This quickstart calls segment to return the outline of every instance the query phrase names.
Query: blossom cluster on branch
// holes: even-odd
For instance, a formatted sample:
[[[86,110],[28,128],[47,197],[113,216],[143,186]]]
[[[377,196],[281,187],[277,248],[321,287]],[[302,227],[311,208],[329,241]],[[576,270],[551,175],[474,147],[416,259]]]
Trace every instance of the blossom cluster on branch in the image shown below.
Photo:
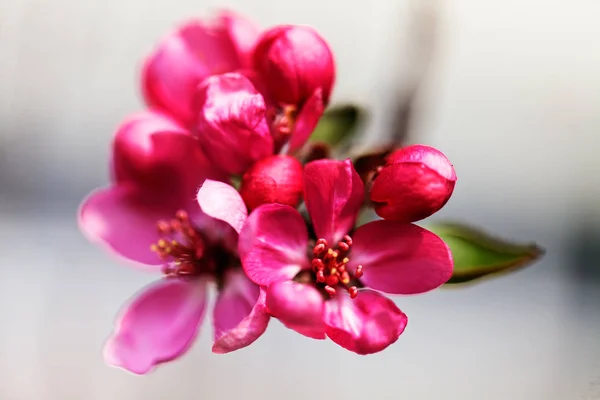
[[[308,141],[329,103],[335,80],[334,56],[328,44],[314,29],[304,26],[282,25],[263,30],[244,17],[225,10],[209,21],[194,20],[181,25],[164,39],[144,62],[141,87],[148,108],[123,120],[112,140],[111,185],[92,192],[84,201],[78,214],[81,231],[92,241],[124,259],[158,275],[157,281],[142,290],[123,308],[103,353],[107,362],[140,375],[185,353],[196,337],[207,308],[207,288],[212,285],[219,291],[211,314],[214,331],[213,353],[226,353],[246,347],[262,336],[273,317],[300,334],[317,339],[329,339],[352,352],[363,354],[377,353],[395,342],[407,326],[407,317],[385,294],[417,294],[440,287],[453,276],[453,259],[448,245],[434,233],[414,224],[443,208],[454,190],[456,175],[452,165],[442,152],[422,144],[393,149],[376,162],[360,163],[355,160],[330,158],[328,150],[306,151]],[[361,225],[356,222],[360,213],[371,207],[381,218]]]

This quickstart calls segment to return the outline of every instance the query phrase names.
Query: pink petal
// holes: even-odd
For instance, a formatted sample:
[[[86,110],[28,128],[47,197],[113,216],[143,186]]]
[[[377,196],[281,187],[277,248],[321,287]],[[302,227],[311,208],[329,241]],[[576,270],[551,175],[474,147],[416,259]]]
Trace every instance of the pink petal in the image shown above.
[[[276,204],[267,204],[259,207],[252,212],[241,230],[238,247],[240,256],[245,272],[252,281],[262,286],[267,286],[275,282],[292,279],[301,269],[310,267],[307,256],[308,236],[305,222],[300,214],[292,207]]]
[[[115,135],[113,143],[113,176],[116,182],[132,182],[142,188],[164,194],[168,193],[169,197],[179,197],[187,202],[195,197],[197,189],[205,178],[224,179],[224,174],[210,163],[195,139],[184,129],[173,120],[160,113],[148,111],[134,115],[123,122]]]
[[[220,14],[221,23],[227,30],[229,36],[234,48],[235,48],[242,68],[250,68],[252,63],[251,55],[260,34],[260,27],[250,20],[249,19],[229,10],[223,10]]]
[[[265,292],[249,280],[241,269],[231,271],[226,275],[224,285],[220,292],[215,305],[213,314],[215,342],[212,349],[213,352],[222,354],[240,349],[249,345],[259,338],[266,330],[270,317],[265,308]]]
[[[174,135],[186,135],[187,131],[174,120],[161,112],[145,111],[128,116],[119,126],[113,140],[112,147],[112,167],[113,179],[118,182],[129,180],[139,180],[144,179],[145,175],[149,175],[160,157],[154,142],[154,135],[160,133]]]
[[[374,291],[362,289],[356,298],[352,299],[344,292],[339,292],[334,299],[325,302],[324,322],[327,326],[326,330],[327,336],[340,346],[361,355],[372,354],[383,350],[395,342],[404,330],[407,324],[407,316],[389,299]]]
[[[170,278],[153,283],[134,298],[132,302],[125,307],[116,325],[114,333],[108,340],[104,349],[104,356],[107,363],[116,366],[121,367],[136,374],[144,374],[150,371],[155,365],[172,360],[182,355],[192,344],[196,336],[204,314],[205,306],[205,282],[201,280],[185,280]]]
[[[359,279],[366,285],[374,289],[393,294],[413,294],[425,292],[441,286],[451,277],[453,269],[453,262],[450,250],[446,244],[437,236],[431,232],[416,225],[383,220],[368,223],[358,228],[353,235],[353,245],[350,255],[350,261],[348,265],[351,271],[359,264],[363,266],[364,275]]]
[[[247,210],[243,200],[238,192],[234,187],[222,182],[210,180],[206,180],[198,191],[197,200],[203,212],[212,217],[228,223],[232,227],[239,233],[247,217]]]
[[[296,120],[293,134],[290,143],[289,153],[292,153],[301,148],[308,139],[315,129],[323,113],[325,108],[322,95],[322,91],[319,87],[306,102],[303,106]]]
[[[323,316],[324,302],[322,294],[313,286],[306,284],[298,283],[291,281],[282,281],[270,285],[267,290],[266,303],[267,308],[270,314],[278,319],[287,327],[294,330],[303,335],[316,339],[325,339],[325,326],[323,322]]]
[[[78,223],[80,228],[89,240],[105,247],[130,261],[147,265],[159,266],[163,263],[156,254],[150,250],[150,246],[158,240],[157,222],[162,219],[173,216],[177,210],[176,206],[165,202],[149,193],[129,184],[121,184],[93,192],[85,199],[79,211]]]
[[[172,115],[186,125],[192,122],[194,118],[192,107],[193,95],[198,84],[210,75],[232,71],[242,67],[237,52],[228,33],[232,22],[227,21],[227,26],[222,25],[226,20],[211,24],[206,24],[201,21],[191,21],[181,26],[165,38],[145,62],[143,70],[142,82],[144,95],[148,104],[158,108]]]
[[[359,211],[364,199],[364,186],[359,176],[354,169],[350,160],[340,161],[324,159],[311,162],[305,165],[305,198],[306,206],[311,217],[317,237],[325,239],[332,244],[337,242],[353,228]]]
[[[199,141],[214,164],[223,170],[231,174],[241,174],[256,161],[273,153],[273,142],[266,119],[266,106],[263,98],[254,87],[249,79],[240,73],[229,73],[208,78],[203,83],[198,89],[195,100],[195,108],[197,112],[197,121],[195,132]]]

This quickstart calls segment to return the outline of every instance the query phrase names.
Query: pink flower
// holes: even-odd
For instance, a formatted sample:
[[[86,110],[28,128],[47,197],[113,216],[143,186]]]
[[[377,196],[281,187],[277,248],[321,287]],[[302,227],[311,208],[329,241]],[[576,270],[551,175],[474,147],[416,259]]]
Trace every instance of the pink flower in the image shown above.
[[[318,339],[328,337],[341,346],[360,355],[381,351],[397,340],[407,324],[407,318],[393,302],[377,291],[395,294],[417,294],[437,288],[451,277],[453,266],[450,250],[442,240],[434,234],[415,225],[383,220],[368,223],[354,230],[357,214],[363,202],[364,190],[363,184],[350,161],[317,160],[306,165],[304,173],[306,206],[313,224],[317,241],[309,241],[306,224],[299,212],[289,206],[274,204],[260,206],[249,216],[240,234],[239,249],[244,269],[251,280],[266,289],[266,305],[271,315],[279,319],[288,327],[304,335]]]
[[[446,204],[452,194],[457,178],[452,164],[443,153],[432,147],[421,145],[413,145],[398,150],[387,157],[386,164],[376,175],[370,193],[370,198],[376,212],[380,217],[391,220],[403,222],[414,222],[428,217],[436,212]]]
[[[193,20],[183,24],[164,38],[158,46],[147,59],[144,64],[142,81],[144,96],[148,104],[164,111],[186,125],[190,124],[195,116],[192,109],[192,101],[196,86],[208,76],[251,67],[251,53],[259,34],[259,28],[252,22],[230,11],[220,11],[212,21]]]
[[[157,112],[144,112],[125,121],[116,134],[113,145],[112,186],[92,192],[84,202],[79,212],[79,226],[89,239],[107,248],[127,260],[164,275],[161,279],[143,290],[124,308],[105,347],[105,359],[109,363],[139,374],[146,373],[157,364],[175,359],[187,350],[196,336],[205,312],[207,282],[216,282],[220,290],[213,313],[214,333],[214,352],[227,352],[248,346],[265,331],[269,319],[264,306],[264,293],[244,275],[236,250],[238,233],[246,217],[246,208],[237,192],[222,182],[204,179],[211,178],[222,179],[221,173],[213,168],[193,138],[176,122]],[[227,208],[227,218],[221,217],[218,207],[208,204],[204,214],[199,206],[215,196],[217,191],[220,204]]]

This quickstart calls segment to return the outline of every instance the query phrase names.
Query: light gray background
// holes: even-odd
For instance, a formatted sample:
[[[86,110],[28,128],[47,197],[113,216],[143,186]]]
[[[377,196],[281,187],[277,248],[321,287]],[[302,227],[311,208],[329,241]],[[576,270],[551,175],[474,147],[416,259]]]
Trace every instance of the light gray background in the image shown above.
[[[212,399],[350,399],[564,400],[600,398],[600,299],[597,273],[600,212],[599,158],[600,110],[600,3],[596,0],[457,0],[441,2],[432,11],[440,19],[433,63],[420,96],[412,140],[438,146],[453,160],[459,179],[454,197],[439,217],[469,220],[509,238],[538,241],[549,250],[543,261],[522,272],[459,290],[444,290],[421,296],[396,299],[411,321],[399,342],[380,354],[364,357],[353,355],[330,343],[305,339],[273,322],[266,335],[248,349],[222,357],[210,353],[210,327],[206,325],[197,344],[187,356],[142,379],[103,365],[100,349],[121,303],[154,277],[121,265],[83,239],[75,227],[75,208],[86,193],[107,181],[107,160],[110,136],[123,116],[140,108],[136,67],[158,38],[178,21],[220,6],[232,6],[265,26],[283,22],[312,24],[330,41],[338,61],[338,80],[334,101],[356,100],[372,109],[370,135],[381,136],[393,117],[394,101],[420,69],[410,27],[413,16],[436,1],[367,1],[317,0],[286,1],[152,1],[0,0],[0,388],[1,400]],[[583,241],[578,235],[590,241],[579,249],[571,243]]]

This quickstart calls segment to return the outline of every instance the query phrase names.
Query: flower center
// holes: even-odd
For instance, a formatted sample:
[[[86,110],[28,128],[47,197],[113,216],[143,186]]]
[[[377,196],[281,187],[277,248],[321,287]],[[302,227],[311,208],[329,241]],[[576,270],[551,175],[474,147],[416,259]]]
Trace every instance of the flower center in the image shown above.
[[[193,227],[189,219],[187,212],[183,210],[178,210],[174,219],[158,221],[157,226],[158,231],[161,237],[155,244],[151,245],[151,250],[157,254],[159,258],[165,262],[163,269],[163,273],[168,276],[180,276],[197,275],[205,271],[208,260],[206,256],[206,245],[205,240],[201,234]]]
[[[295,122],[297,115],[297,107],[294,105],[285,105],[281,107],[270,108],[267,115],[269,123],[271,126],[271,131],[274,137],[275,143],[277,148],[282,147],[289,139],[291,134],[293,133]]]
[[[336,288],[342,288],[348,291],[352,299],[356,298],[358,291],[357,286],[352,284],[353,280],[360,278],[363,274],[363,269],[362,265],[358,265],[353,276],[347,269],[346,266],[350,260],[348,257],[352,244],[351,236],[347,235],[334,247],[330,247],[325,239],[318,239],[313,249],[312,268],[316,275],[317,282],[324,285],[324,290],[333,298],[336,294]]]

